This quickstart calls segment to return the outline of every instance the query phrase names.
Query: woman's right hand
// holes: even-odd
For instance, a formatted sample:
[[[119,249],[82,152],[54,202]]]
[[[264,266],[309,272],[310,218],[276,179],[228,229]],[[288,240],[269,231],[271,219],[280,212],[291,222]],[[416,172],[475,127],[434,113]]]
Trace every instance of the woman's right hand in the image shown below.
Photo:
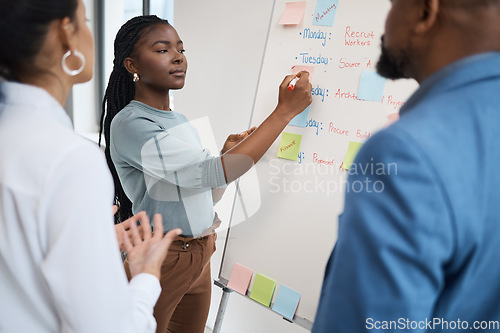
[[[277,138],[290,121],[298,114],[305,110],[312,101],[312,86],[309,82],[309,73],[304,71],[295,75],[299,78],[293,90],[288,90],[288,85],[295,76],[291,75],[285,77],[280,86],[278,106],[261,124],[254,132],[222,155],[222,161],[226,182],[229,183],[237,179],[257,163]]]
[[[302,71],[295,75],[299,78],[293,90],[288,90],[288,86],[295,76],[289,75],[285,77],[280,86],[279,91],[279,96],[278,105],[276,111],[280,112],[282,115],[290,120],[298,114],[305,110],[312,102],[312,86],[309,80],[309,73],[306,71]]]
[[[123,241],[123,248],[127,253],[127,260],[131,275],[133,277],[141,273],[148,273],[153,275],[160,279],[161,273],[161,267],[164,260],[167,255],[168,249],[177,236],[182,233],[181,229],[174,229],[163,235],[163,226],[161,214],[154,214],[154,233],[152,233],[151,227],[148,216],[145,212],[141,212],[130,219],[132,221],[128,224],[129,231],[122,230],[121,238]],[[142,234],[139,233],[137,225],[137,218],[140,218],[141,224]]]

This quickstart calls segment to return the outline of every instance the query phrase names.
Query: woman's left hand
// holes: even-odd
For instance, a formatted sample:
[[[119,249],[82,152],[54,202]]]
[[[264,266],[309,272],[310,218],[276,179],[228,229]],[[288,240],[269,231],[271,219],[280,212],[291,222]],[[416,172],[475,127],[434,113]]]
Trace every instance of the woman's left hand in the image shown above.
[[[114,225],[117,239],[120,249],[120,251],[124,251],[124,237],[123,239],[124,232],[129,235],[130,226],[133,222],[136,226],[138,221],[148,217],[146,213],[141,212],[123,222]],[[142,238],[144,236],[144,232],[141,224],[136,227],[137,231]],[[113,205],[113,215],[117,213],[118,208],[116,205]]]
[[[255,131],[256,127],[255,126],[241,133],[237,134],[232,134],[228,136],[221,151],[221,155],[222,155],[226,152],[231,149],[242,141],[252,133]]]

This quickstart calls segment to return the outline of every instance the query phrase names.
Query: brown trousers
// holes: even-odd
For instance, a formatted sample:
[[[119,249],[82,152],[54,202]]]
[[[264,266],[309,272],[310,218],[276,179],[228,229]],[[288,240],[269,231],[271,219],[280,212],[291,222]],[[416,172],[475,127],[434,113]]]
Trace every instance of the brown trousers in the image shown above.
[[[161,282],[162,291],[154,309],[154,316],[157,322],[157,333],[203,333],[210,308],[211,292],[211,282],[210,259],[215,250],[216,233],[197,239],[179,237],[172,244],[161,269]],[[126,263],[127,276],[129,271]]]

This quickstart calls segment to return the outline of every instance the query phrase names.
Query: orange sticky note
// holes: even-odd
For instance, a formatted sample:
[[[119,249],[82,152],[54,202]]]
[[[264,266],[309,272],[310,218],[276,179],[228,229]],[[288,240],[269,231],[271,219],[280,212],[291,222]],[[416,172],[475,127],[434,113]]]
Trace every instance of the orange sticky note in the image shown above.
[[[233,267],[229,281],[227,287],[238,292],[243,295],[246,295],[253,273],[252,270],[236,262]]]
[[[304,15],[306,7],[306,1],[301,1],[299,2],[287,2],[286,5],[285,10],[279,22],[280,25],[296,25],[300,23]]]

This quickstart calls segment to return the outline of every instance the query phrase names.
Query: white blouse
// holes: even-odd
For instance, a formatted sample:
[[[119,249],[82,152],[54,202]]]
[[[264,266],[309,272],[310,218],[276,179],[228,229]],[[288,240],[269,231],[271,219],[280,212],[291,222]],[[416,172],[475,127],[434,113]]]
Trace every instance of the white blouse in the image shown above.
[[[70,120],[56,100],[44,90],[33,86],[10,82],[0,82],[0,333],[19,332],[155,332],[156,324],[152,312],[161,290],[158,279],[151,274],[139,274],[128,284],[123,267],[113,226],[111,207],[113,195],[113,183],[103,155],[97,146],[74,133]]]

